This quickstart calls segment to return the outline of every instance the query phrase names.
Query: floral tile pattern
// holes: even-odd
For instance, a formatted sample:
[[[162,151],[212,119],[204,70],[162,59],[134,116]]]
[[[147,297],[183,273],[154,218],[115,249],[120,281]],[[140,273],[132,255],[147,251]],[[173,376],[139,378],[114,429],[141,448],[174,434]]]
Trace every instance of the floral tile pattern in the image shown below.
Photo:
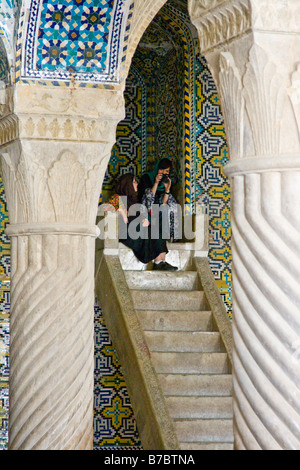
[[[107,58],[107,48],[102,46],[108,43],[110,20],[114,4],[114,0],[106,1],[102,0],[72,1],[65,0],[65,4],[58,4],[53,0],[47,0],[47,2],[43,2],[41,13],[41,22],[38,34],[37,52],[38,52],[37,68],[54,71],[60,68],[74,71],[79,70],[84,72],[88,72],[92,70],[100,72],[106,68]]]
[[[132,0],[61,0],[57,2],[53,0],[31,0],[31,6],[27,29],[27,36],[22,63],[22,70],[19,78],[24,81],[36,79],[53,83],[68,81],[72,78],[79,81],[83,84],[112,83],[117,82],[120,65],[123,55],[123,49],[126,38],[125,34],[126,26],[131,16]]]

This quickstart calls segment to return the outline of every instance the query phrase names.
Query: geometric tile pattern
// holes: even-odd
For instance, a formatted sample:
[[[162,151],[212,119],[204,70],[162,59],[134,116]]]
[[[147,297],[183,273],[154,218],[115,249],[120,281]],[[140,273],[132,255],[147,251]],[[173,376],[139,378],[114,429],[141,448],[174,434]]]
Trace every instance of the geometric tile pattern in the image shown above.
[[[1,178],[0,179],[0,278],[8,278],[10,275],[10,239],[5,233],[6,226],[8,225],[9,221],[7,206],[4,189]]]
[[[118,360],[117,355],[109,337],[108,332],[104,323],[101,310],[95,301],[95,320],[94,324],[95,340],[94,398],[94,450],[141,450],[142,448],[124,378],[121,371],[121,365]],[[8,438],[8,415],[9,401],[8,397],[9,389],[9,357],[8,352],[9,344],[9,328],[10,284],[9,280],[4,281],[0,280],[0,450],[7,450]]]
[[[67,69],[76,71],[78,68],[85,72],[93,67],[97,70],[104,69],[107,61],[107,50],[102,48],[103,42],[107,42],[109,31],[110,18],[113,5],[112,1],[109,2],[96,0],[85,2],[77,2],[72,4],[68,1],[61,1],[60,5],[54,0],[46,0],[42,4],[37,46],[37,68],[46,70]]]
[[[138,71],[144,82],[147,96],[146,107],[147,111],[146,132],[147,137],[146,158],[145,168],[150,169],[153,164],[157,161],[158,156],[171,158],[174,164],[175,172],[177,179],[181,178],[180,171],[180,165],[178,161],[182,154],[179,123],[181,123],[179,116],[181,99],[180,74],[182,70],[181,61],[181,53],[179,52],[180,58],[177,54],[169,40],[167,32],[156,24],[156,18],[149,29],[145,32],[132,61],[132,68]],[[144,156],[142,156],[143,161],[145,160]]]
[[[72,78],[84,84],[112,83],[118,80],[119,67],[122,59],[124,34],[129,20],[132,0],[62,0],[58,2],[54,0],[32,0],[28,22],[26,41],[22,63],[22,80],[36,79],[57,84],[68,81]]]
[[[0,450],[6,449],[8,437],[8,407],[9,403],[8,399],[9,383],[9,308],[10,302],[9,298],[10,292],[10,283],[8,279],[0,279]]]
[[[195,118],[194,114],[195,92],[194,65],[195,47],[191,32],[191,25],[187,11],[180,9],[174,1],[166,4],[161,10],[155,19],[153,25],[156,29],[152,34],[157,38],[163,33],[168,35],[168,41],[175,45],[174,49],[166,54],[164,66],[160,66],[162,61],[158,61],[156,74],[158,78],[157,82],[160,87],[154,87],[161,91],[157,103],[167,103],[164,107],[164,118],[157,126],[155,130],[154,139],[156,143],[156,160],[162,156],[170,156],[175,164],[178,185],[184,186],[184,203],[192,210],[194,202],[192,189],[193,185],[193,167],[195,143]],[[168,142],[171,134],[177,135],[176,144],[170,152],[162,152],[160,143]],[[169,102],[173,94],[177,99],[177,103],[170,106]],[[159,105],[155,116],[160,117]],[[177,83],[173,82],[177,75]],[[149,113],[151,117],[152,110],[150,109]]]
[[[0,43],[2,39],[5,49],[6,53],[3,55],[8,58],[10,65],[13,65],[15,61],[15,53],[14,46],[17,33],[17,29],[19,14],[20,9],[22,0],[1,0],[0,5]],[[0,80],[4,80],[1,77],[1,71],[0,74]],[[6,74],[9,75],[9,73]]]
[[[121,366],[105,325],[101,311],[96,300],[95,305],[95,364],[94,411],[94,450],[127,450],[142,449],[133,413],[124,378],[121,371]]]
[[[232,303],[231,295],[232,289],[231,275],[232,269],[230,203],[230,185],[228,179],[223,171],[224,166],[229,160],[229,154],[226,140],[224,122],[216,87],[209,70],[205,58],[198,53],[196,62],[197,110],[196,143],[197,147],[196,182],[195,188],[196,198],[204,203],[208,210],[210,225],[209,262],[230,317],[231,317]]]
[[[179,58],[174,53],[173,45],[168,44],[168,36],[165,31],[158,41],[159,35],[153,22],[151,28],[146,31],[132,61],[132,68],[138,72],[144,83],[146,91],[146,126],[145,130],[146,138],[145,156],[143,151],[142,159],[144,170],[149,169],[157,161],[158,157],[167,157],[173,160],[175,171],[172,178],[178,181],[181,179],[179,158],[181,158],[182,152],[180,128],[180,109],[181,95],[180,78],[182,69],[181,62],[181,53]]]
[[[181,146],[183,129],[182,120],[182,108],[183,90],[181,84],[181,80],[183,68],[183,64],[182,57],[175,55],[170,55],[163,65],[157,78],[156,89],[155,141],[156,145],[155,160],[156,162],[159,156],[165,156],[170,158],[174,162],[175,174],[173,171],[173,177],[178,185],[182,183],[182,178],[180,164],[183,157],[182,144]]]
[[[9,277],[10,273],[10,243],[9,238],[5,235],[4,231],[8,222],[8,214],[4,190],[2,182],[0,177],[0,450],[7,449],[8,431],[8,402],[9,368],[9,321],[10,299],[10,281]]]
[[[117,141],[113,148],[109,164],[103,181],[101,198],[99,202],[107,201],[112,192],[114,192],[120,175],[131,171],[134,175],[139,175],[146,169],[147,153],[146,115],[147,111],[147,91],[143,80],[135,69],[132,68],[128,77],[126,89],[124,94],[126,114],[125,119],[118,125],[117,132]]]
[[[2,38],[0,33],[0,81],[7,83],[9,82],[9,72],[8,74],[9,67],[7,57],[6,49],[4,44],[4,40]]]
[[[175,2],[169,2],[161,11],[158,17],[162,18],[164,27],[170,26],[173,37],[175,30],[177,35],[179,35],[178,44],[183,54],[182,62],[183,66],[181,85],[182,91],[181,103],[183,104],[182,113],[182,117],[183,125],[182,134],[184,145],[184,202],[187,213],[192,213],[195,208],[195,202],[193,189],[195,150],[195,75],[194,77],[195,47],[192,32],[194,28],[191,24],[189,15],[186,9],[186,4],[183,10],[180,4],[175,5]]]

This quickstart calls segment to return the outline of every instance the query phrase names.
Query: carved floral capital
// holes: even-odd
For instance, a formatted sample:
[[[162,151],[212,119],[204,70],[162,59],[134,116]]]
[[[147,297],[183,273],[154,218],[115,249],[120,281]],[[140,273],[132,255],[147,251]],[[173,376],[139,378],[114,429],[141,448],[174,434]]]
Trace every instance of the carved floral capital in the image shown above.
[[[199,35],[201,51],[204,53],[209,50],[247,32],[251,25],[251,12],[249,0],[213,0],[209,2],[208,0],[191,0],[189,9],[192,22],[197,27]]]

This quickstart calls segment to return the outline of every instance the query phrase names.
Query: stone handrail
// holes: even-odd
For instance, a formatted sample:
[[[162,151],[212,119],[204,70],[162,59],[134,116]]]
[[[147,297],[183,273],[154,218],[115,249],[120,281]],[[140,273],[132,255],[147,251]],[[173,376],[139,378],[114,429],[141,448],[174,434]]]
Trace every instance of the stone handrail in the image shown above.
[[[203,257],[194,257],[194,265],[198,273],[199,279],[204,292],[211,309],[213,317],[219,331],[231,364],[232,366],[232,326],[223,301],[221,297],[207,258]]]

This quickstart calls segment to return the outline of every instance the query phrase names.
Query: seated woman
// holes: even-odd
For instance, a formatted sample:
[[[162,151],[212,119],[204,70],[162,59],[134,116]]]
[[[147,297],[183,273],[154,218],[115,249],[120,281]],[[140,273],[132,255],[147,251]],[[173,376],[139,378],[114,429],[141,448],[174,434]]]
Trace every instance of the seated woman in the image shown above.
[[[147,210],[151,214],[154,204],[160,207],[164,205],[166,206],[168,215],[168,228],[163,227],[164,233],[170,233],[168,238],[172,240],[179,238],[178,213],[178,205],[176,200],[171,193],[171,187],[172,183],[169,177],[172,167],[172,161],[166,158],[164,158],[157,162],[152,171],[145,173],[142,177],[138,186],[138,191],[139,201],[146,206]]]
[[[138,203],[138,185],[133,174],[125,174],[120,177],[116,194],[110,198],[109,203],[120,213],[119,222],[119,239],[123,244],[132,249],[138,260],[145,264],[154,261],[153,269],[165,270],[172,271],[177,270],[177,267],[172,266],[165,261],[167,250],[166,240],[159,236],[152,238],[151,233],[151,225],[145,207]],[[131,208],[134,210],[138,209],[135,214],[131,215]]]

